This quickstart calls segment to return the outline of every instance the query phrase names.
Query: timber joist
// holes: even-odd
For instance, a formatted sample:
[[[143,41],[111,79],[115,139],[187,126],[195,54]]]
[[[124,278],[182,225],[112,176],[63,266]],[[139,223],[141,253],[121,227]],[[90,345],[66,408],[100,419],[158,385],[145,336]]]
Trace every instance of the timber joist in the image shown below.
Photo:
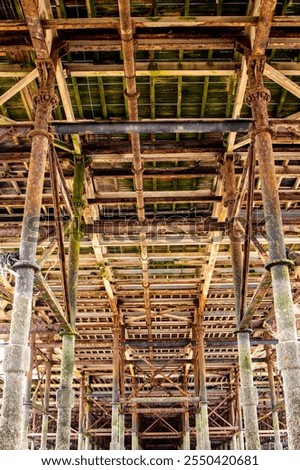
[[[300,66],[300,6],[294,1],[183,2],[92,0],[75,2],[64,0],[16,0],[4,3],[0,24],[0,403],[2,409],[0,448],[25,448],[33,438],[37,447],[64,449],[210,449],[266,448],[272,440],[276,448],[300,448],[299,372],[300,160]],[[11,256],[19,249],[21,258],[15,269]],[[25,407],[18,392],[25,384]]]

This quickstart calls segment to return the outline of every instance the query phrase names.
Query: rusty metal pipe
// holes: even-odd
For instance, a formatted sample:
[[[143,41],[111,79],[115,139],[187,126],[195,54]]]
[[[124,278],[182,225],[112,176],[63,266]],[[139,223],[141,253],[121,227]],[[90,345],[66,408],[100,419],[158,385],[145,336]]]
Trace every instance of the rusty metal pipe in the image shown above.
[[[271,355],[271,346],[267,345],[265,346],[266,356],[266,360],[268,372],[268,376],[270,391],[270,398],[271,402],[272,416],[274,435],[274,450],[282,450],[282,447],[280,438],[280,434],[279,421],[278,412],[276,408],[277,401],[276,396],[274,378],[274,373]]]
[[[271,130],[269,125],[267,105],[271,98],[269,90],[264,87],[263,78],[263,70],[265,62],[265,57],[254,57],[248,58],[248,70],[250,89],[246,97],[247,104],[250,106],[255,123],[253,131],[253,137],[255,141],[255,151],[258,162],[262,185],[262,194],[269,250],[269,261],[267,268],[271,271],[275,312],[279,342],[277,346],[277,352],[278,366],[282,373],[285,399],[289,448],[295,450],[300,449],[300,423],[299,419],[300,411],[300,348],[297,339],[297,332],[289,274],[290,261],[286,259],[286,255],[279,197],[278,193],[272,144]]]
[[[30,163],[28,177],[22,231],[20,245],[20,261],[14,267],[18,273],[15,290],[9,345],[5,349],[5,355],[3,363],[5,378],[2,406],[2,415],[0,429],[0,449],[11,450],[18,449],[21,444],[21,439],[23,416],[23,395],[24,383],[29,364],[29,353],[28,340],[31,316],[34,273],[39,269],[36,263],[36,253],[38,240],[38,236],[32,236],[31,227],[32,220],[37,221],[35,227],[38,233],[38,227],[40,215],[46,161],[50,135],[48,131],[52,108],[56,105],[57,101],[54,94],[53,70],[48,70],[47,82],[41,88],[35,99],[36,108],[35,125],[32,135],[32,143]]]
[[[126,89],[124,94],[128,102],[128,108],[129,120],[134,121],[138,121],[138,102],[139,92],[136,85],[135,57],[133,29],[132,24],[130,6],[130,0],[118,0],[120,24],[120,32],[122,44]],[[133,158],[132,168],[134,173],[134,180],[137,204],[137,215],[139,222],[144,222],[146,218],[143,183],[144,162],[141,153],[140,137],[138,133],[130,133]],[[149,281],[149,274],[148,269],[149,261],[146,234],[140,233],[140,242],[142,269],[142,283],[144,291],[144,297],[146,317],[146,321],[148,333],[148,339],[151,340],[152,336],[151,304],[150,300]],[[150,358],[152,358],[152,348],[150,348]]]
[[[241,402],[244,414],[246,445],[247,449],[260,449],[260,445],[257,415],[257,391],[253,384],[251,356],[250,339],[249,331],[239,329],[237,340],[238,345],[241,382]],[[233,277],[235,300],[236,318],[238,329],[240,325],[240,321],[243,316],[241,309],[245,304],[242,298],[242,277],[243,263],[241,233],[240,229],[235,227],[235,221],[233,217],[236,194],[236,186],[234,166],[234,154],[226,154],[224,161],[224,173],[226,197],[225,202],[227,206],[227,214],[230,221],[229,235],[232,260]]]

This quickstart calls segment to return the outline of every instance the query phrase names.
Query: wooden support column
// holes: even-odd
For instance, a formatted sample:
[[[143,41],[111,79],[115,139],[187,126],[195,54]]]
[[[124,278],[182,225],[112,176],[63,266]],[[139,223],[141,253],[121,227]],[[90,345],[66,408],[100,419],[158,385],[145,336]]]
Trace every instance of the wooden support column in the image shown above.
[[[286,255],[279,197],[277,187],[271,132],[268,119],[268,103],[271,98],[269,90],[264,87],[263,78],[263,72],[265,61],[265,56],[258,56],[257,48],[253,50],[254,55],[248,58],[248,70],[250,90],[246,97],[247,104],[251,107],[252,115],[254,120],[253,137],[255,144],[255,154],[258,161],[262,187],[262,194],[266,228],[269,250],[269,262],[266,267],[271,271],[275,312],[279,342],[277,348],[277,354],[278,366],[282,374],[285,400],[289,449],[300,450],[300,346],[297,340],[297,332],[289,274],[290,261],[286,259]]]
[[[44,397],[44,402],[43,404],[44,408],[42,420],[41,448],[39,449],[44,450],[48,449],[47,448],[47,440],[49,421],[49,409],[50,391],[51,381],[52,361],[53,349],[50,349],[48,357],[48,362],[46,368],[45,386]]]
[[[119,383],[120,379],[119,375],[120,369],[119,342],[120,344],[120,327],[115,323],[118,323],[118,319],[116,318],[114,327],[113,328],[113,373],[112,406],[112,410],[111,433],[111,440],[110,449],[115,450],[119,449],[119,392]]]
[[[57,105],[57,100],[54,94],[54,84],[55,78],[54,71],[49,61],[45,60],[40,62],[40,66],[42,73],[41,87],[34,100],[36,110],[34,130],[29,134],[32,138],[32,144],[26,194],[20,246],[20,261],[13,266],[18,274],[16,281],[9,344],[5,349],[3,364],[5,379],[2,406],[2,412],[0,428],[0,449],[15,450],[19,448],[21,443],[23,424],[23,394],[26,373],[28,372],[30,351],[28,345],[28,340],[31,317],[34,274],[39,269],[36,263],[36,255],[44,177],[49,141],[52,137],[48,130],[52,109]]]
[[[236,195],[236,187],[234,165],[235,154],[226,154],[223,161],[226,197],[224,203],[227,207],[228,212],[230,245],[231,251],[236,314],[237,328],[237,339],[239,355],[239,363],[241,382],[241,403],[243,408],[245,428],[246,446],[247,449],[260,449],[260,445],[257,414],[258,397],[257,391],[253,384],[250,341],[250,329],[239,329],[239,325],[243,315],[244,303],[242,300],[242,277],[243,263],[241,233],[234,220],[232,220]]]
[[[277,403],[276,396],[274,378],[274,372],[273,365],[271,357],[271,345],[265,345],[266,357],[267,366],[268,370],[268,376],[270,391],[271,406],[272,412],[272,416],[274,435],[274,450],[282,450],[282,446],[280,438],[280,433],[278,413],[276,409],[276,401]]]
[[[70,303],[69,322],[74,330],[76,325],[77,295],[78,274],[81,232],[81,227],[83,204],[84,178],[84,174],[85,161],[84,157],[76,155],[75,160],[73,190],[74,220],[73,218],[70,234],[68,269],[68,294]],[[68,331],[63,333],[62,356],[60,383],[60,387],[57,392],[57,397],[58,419],[57,423],[56,450],[69,450],[70,441],[71,411],[74,405],[74,392],[72,387],[74,367],[75,345],[75,336]]]

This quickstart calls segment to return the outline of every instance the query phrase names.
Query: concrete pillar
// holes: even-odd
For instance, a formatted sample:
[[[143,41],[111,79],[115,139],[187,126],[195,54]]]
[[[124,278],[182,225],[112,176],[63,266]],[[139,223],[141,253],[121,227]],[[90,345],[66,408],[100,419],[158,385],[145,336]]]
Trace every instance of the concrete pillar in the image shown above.
[[[49,352],[48,359],[48,363],[46,367],[45,387],[44,398],[44,411],[42,419],[42,426],[41,445],[40,449],[42,450],[46,450],[47,448],[47,440],[49,421],[49,410],[50,390],[51,380],[52,358],[53,350],[52,348]]]
[[[258,161],[262,187],[262,195],[269,250],[269,261],[267,268],[271,271],[274,302],[278,336],[277,356],[278,366],[282,374],[283,380],[289,449],[300,450],[300,346],[297,340],[297,332],[289,274],[289,260],[286,259],[286,255],[279,197],[277,187],[275,167],[273,154],[271,130],[268,119],[268,103],[271,98],[269,90],[264,87],[263,78],[263,72],[265,61],[265,56],[250,56],[248,60],[248,70],[250,90],[246,97],[246,102],[251,108],[254,121],[253,137],[255,144],[255,154]]]
[[[241,383],[241,403],[243,408],[245,428],[246,448],[255,450],[260,448],[259,432],[258,427],[257,413],[258,397],[256,389],[253,384],[250,341],[249,330],[237,330],[237,337],[239,356],[239,363]],[[234,166],[235,154],[226,154],[224,157],[224,175],[226,196],[224,202],[227,207],[228,220],[230,224],[229,233],[232,262],[236,318],[238,328],[241,319],[244,313],[243,299],[241,294],[242,290],[242,276],[243,262],[241,232],[237,228],[233,219],[234,204],[236,196],[236,186]]]
[[[23,396],[26,373],[28,372],[30,351],[28,345],[28,341],[31,317],[33,284],[35,271],[39,269],[36,263],[36,253],[38,238],[38,232],[46,161],[49,140],[52,136],[48,133],[48,128],[51,117],[51,110],[57,105],[57,100],[54,94],[54,74],[52,68],[48,68],[48,64],[46,60],[41,66],[44,70],[46,79],[42,80],[41,87],[38,94],[33,100],[36,108],[34,129],[31,133],[32,143],[23,221],[20,245],[20,261],[13,266],[18,274],[16,281],[9,344],[5,349],[3,364],[3,369],[5,376],[2,405],[2,414],[0,426],[0,450],[15,450],[20,448],[23,428]]]
[[[268,377],[270,390],[270,394],[272,414],[272,418],[274,434],[274,450],[282,450],[282,446],[280,438],[280,432],[278,414],[276,410],[276,396],[274,378],[274,373],[273,366],[271,358],[271,345],[265,345],[266,357],[267,366],[268,370]]]

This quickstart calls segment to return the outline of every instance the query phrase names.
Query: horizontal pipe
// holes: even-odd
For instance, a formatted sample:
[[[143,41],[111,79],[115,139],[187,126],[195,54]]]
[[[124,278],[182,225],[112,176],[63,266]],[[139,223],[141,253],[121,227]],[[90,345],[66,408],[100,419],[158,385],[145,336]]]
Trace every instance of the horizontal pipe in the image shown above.
[[[194,397],[182,397],[178,396],[176,397],[172,396],[158,397],[152,396],[154,397],[136,397],[129,400],[130,404],[151,403],[157,403],[159,399],[159,403],[183,403],[196,402],[200,401],[200,398]],[[124,403],[128,403],[128,400],[124,399],[119,400]]]
[[[99,134],[154,133],[188,133],[192,132],[196,133],[201,132],[243,132],[247,133],[253,122],[253,119],[240,118],[236,119],[228,118],[214,119],[210,118],[202,119],[163,120],[123,121],[100,121],[86,120],[70,122],[64,121],[51,121],[51,127],[54,134],[78,134],[82,133],[95,134]],[[6,133],[9,139],[12,132],[23,135],[27,135],[27,133],[33,129],[33,122],[26,121],[21,123],[0,124],[0,136],[4,137]],[[280,131],[289,131],[289,126],[294,126],[292,132],[297,131],[300,126],[299,120],[291,119],[270,119],[270,125],[276,128],[280,125]]]
[[[195,119],[191,120],[180,120],[132,121],[115,122],[105,121],[92,121],[58,122],[52,121],[51,126],[55,134],[78,134],[82,133],[97,134],[152,133],[166,133],[205,132],[248,132],[249,127],[252,123],[252,119]],[[28,122],[18,124],[0,124],[0,135],[13,129],[17,131],[28,132],[33,128],[32,124]]]

